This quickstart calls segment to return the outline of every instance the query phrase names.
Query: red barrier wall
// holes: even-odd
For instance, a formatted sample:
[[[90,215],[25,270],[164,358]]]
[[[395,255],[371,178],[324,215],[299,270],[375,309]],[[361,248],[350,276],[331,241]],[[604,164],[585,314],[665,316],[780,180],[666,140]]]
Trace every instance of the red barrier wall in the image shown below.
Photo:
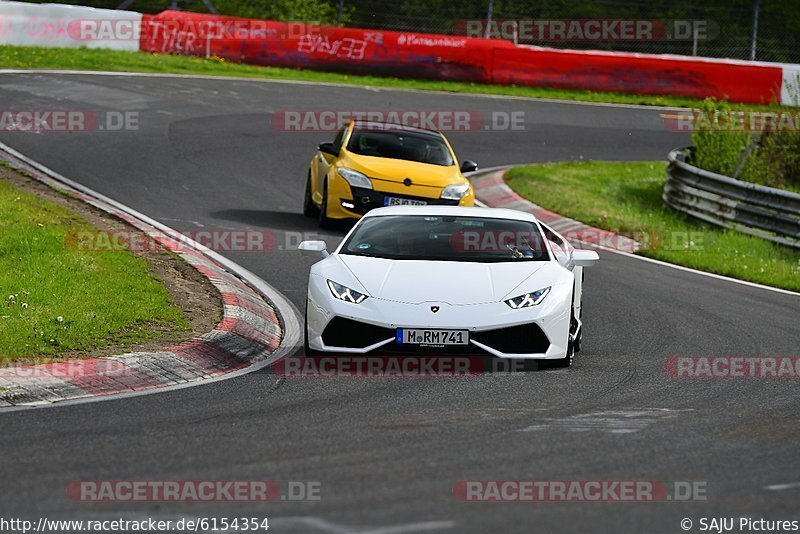
[[[252,20],[181,12],[167,11],[155,16],[144,15],[140,48],[144,51],[202,56],[213,55],[233,61],[262,65],[308,68],[367,74],[560,88],[684,96],[701,98],[711,96],[749,103],[767,103],[781,97],[782,69],[780,65],[635,54],[564,50],[519,46],[506,41],[439,35],[332,27]]]
[[[491,55],[499,42],[460,37],[366,30],[241,19],[180,12],[167,11],[155,16],[144,15],[140,50],[203,56],[207,53],[230,60],[261,65],[296,67],[344,71],[354,73],[457,80],[491,83]],[[241,29],[239,38],[224,37],[219,39],[220,32],[228,34],[236,32],[237,24]]]
[[[773,99],[781,100],[782,71],[781,67],[676,57],[623,53],[605,53],[525,47],[496,49],[494,54],[493,83],[601,91],[611,91],[704,98],[711,96],[739,102],[766,103]]]

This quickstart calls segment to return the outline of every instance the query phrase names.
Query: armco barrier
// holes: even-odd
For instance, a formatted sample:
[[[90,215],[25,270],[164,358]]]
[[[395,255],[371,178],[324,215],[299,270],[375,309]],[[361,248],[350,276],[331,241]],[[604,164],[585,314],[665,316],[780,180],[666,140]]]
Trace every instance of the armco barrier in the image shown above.
[[[238,62],[262,65],[331,70],[356,73],[584,90],[683,96],[696,98],[713,97],[748,103],[769,103],[775,100],[787,105],[800,105],[800,65],[795,65],[679,56],[568,50],[515,45],[508,41],[479,39],[454,36],[319,26],[171,11],[153,15],[50,4],[43,5],[0,1],[0,44],[101,47],[198,56],[215,56]],[[119,21],[110,25],[113,35],[94,38],[76,38],[76,30],[88,20]],[[134,21],[141,31],[138,43],[126,38],[129,21]]]
[[[51,4],[35,4],[23,2],[8,2],[0,1],[0,44],[4,45],[73,48],[84,47],[134,51],[139,50],[139,32],[142,17],[141,13],[69,5]],[[104,25],[104,30],[113,34],[110,38],[103,38],[99,29],[99,22]]]
[[[685,162],[689,149],[674,149],[669,155],[663,197],[665,204],[708,223],[764,238],[782,244],[800,248],[800,194],[793,193],[742,181],[700,169]]]

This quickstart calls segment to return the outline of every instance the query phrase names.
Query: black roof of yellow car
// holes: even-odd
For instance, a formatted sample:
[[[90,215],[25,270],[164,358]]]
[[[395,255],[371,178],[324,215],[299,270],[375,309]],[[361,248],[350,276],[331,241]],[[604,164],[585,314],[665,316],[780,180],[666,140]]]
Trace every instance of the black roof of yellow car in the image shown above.
[[[424,133],[441,136],[441,133],[435,130],[426,129],[402,124],[400,123],[370,121],[361,121],[355,120],[354,125],[355,129],[368,130],[382,130],[404,131],[420,133]]]

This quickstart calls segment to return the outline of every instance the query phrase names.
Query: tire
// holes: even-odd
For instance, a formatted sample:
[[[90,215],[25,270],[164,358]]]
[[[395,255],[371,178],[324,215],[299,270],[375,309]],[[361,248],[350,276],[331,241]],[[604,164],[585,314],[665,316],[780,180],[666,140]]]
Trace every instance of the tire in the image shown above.
[[[580,334],[574,341],[572,337],[572,326],[574,314],[574,306],[571,311],[570,331],[568,335],[567,351],[564,358],[552,360],[554,368],[567,368],[572,366],[574,362],[574,356],[577,351],[576,346],[580,347]]]
[[[304,197],[303,214],[308,217],[317,217],[319,209],[314,205],[312,197],[311,180],[311,176],[309,171],[307,179]]]
[[[327,216],[328,196],[328,190],[327,183],[326,181],[323,191],[323,196],[321,205],[319,209],[318,219],[320,228],[325,229],[331,229],[334,225],[334,220]]]
[[[576,353],[580,352],[582,344],[582,340],[583,328],[581,327],[579,331],[577,336],[574,341],[574,352]],[[582,274],[582,283],[585,279],[585,270]],[[572,316],[574,317],[574,307]]]
[[[565,357],[557,360],[552,360],[554,368],[567,368],[572,366],[574,362],[574,345],[571,339],[568,342],[567,351]]]

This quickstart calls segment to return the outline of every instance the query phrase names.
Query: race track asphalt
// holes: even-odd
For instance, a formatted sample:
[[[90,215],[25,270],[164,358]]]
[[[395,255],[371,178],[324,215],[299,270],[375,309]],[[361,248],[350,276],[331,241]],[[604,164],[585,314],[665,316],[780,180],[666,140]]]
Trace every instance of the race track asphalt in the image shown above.
[[[2,517],[101,519],[120,517],[268,516],[275,532],[681,532],[679,520],[713,516],[798,519],[800,407],[796,380],[675,379],[663,370],[669,356],[800,355],[800,299],[603,252],[600,265],[586,272],[584,347],[572,369],[509,374],[493,373],[467,379],[279,379],[267,369],[231,380],[181,390],[111,401],[0,414],[0,507]],[[343,232],[322,232],[300,213],[305,171],[316,143],[333,138],[330,132],[282,132],[270,124],[275,111],[305,109],[443,109],[525,113],[525,130],[454,132],[448,135],[461,159],[474,159],[483,167],[512,163],[585,159],[626,160],[664,159],[668,150],[688,143],[688,135],[667,130],[657,110],[255,81],[41,74],[0,75],[2,109],[68,109],[139,112],[139,131],[36,134],[0,131],[0,141],[56,171],[180,230],[254,229],[274,232],[279,247],[270,253],[234,252],[224,254],[268,281],[302,310],[310,261],[288,247],[318,234],[335,245]],[[257,503],[80,503],[67,498],[66,488],[71,480],[234,480],[319,481],[322,489],[320,501]],[[706,501],[643,503],[462,503],[452,496],[458,480],[694,480],[708,485]]]

